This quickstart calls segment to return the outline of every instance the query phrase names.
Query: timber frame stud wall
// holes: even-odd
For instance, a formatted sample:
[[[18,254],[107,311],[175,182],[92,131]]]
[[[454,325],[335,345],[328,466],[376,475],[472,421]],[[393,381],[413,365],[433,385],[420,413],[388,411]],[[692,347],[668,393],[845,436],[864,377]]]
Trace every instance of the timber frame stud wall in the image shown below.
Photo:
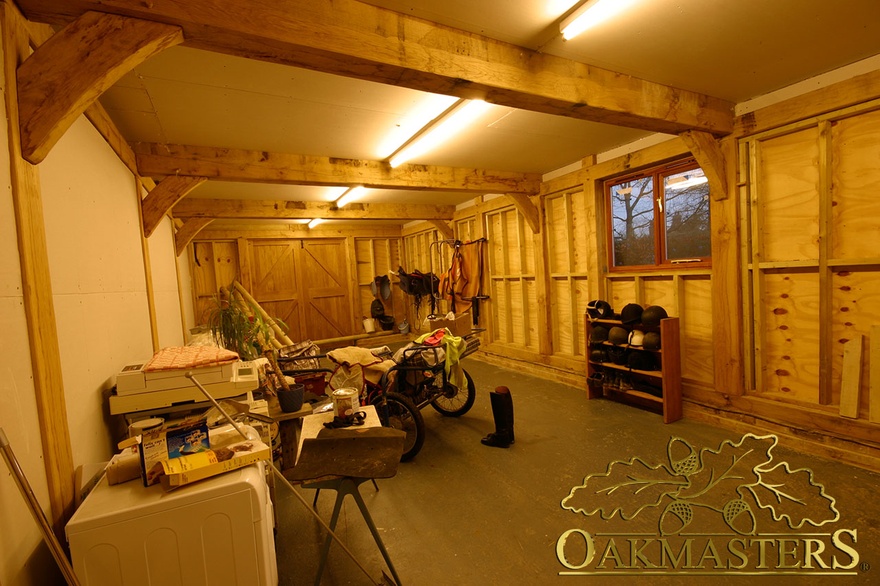
[[[865,420],[870,404],[880,401],[880,395],[869,393],[868,382],[855,379],[854,396],[841,397],[841,385],[850,373],[842,368],[846,342],[870,335],[872,327],[880,324],[880,255],[880,233],[876,227],[880,211],[880,143],[880,99],[741,139],[742,199],[743,234],[743,272],[745,311],[750,316],[749,341],[755,352],[746,351],[750,388],[763,397],[828,408],[854,401],[857,416]],[[866,366],[867,356],[859,354],[858,367]],[[860,420],[850,424],[862,428]]]

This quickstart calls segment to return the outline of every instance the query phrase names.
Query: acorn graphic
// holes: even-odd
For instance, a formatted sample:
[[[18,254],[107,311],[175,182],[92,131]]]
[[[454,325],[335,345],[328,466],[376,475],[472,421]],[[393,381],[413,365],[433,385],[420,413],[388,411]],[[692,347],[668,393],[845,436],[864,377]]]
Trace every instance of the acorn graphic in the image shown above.
[[[756,527],[756,520],[749,503],[741,499],[735,499],[727,502],[724,506],[722,512],[725,523],[736,532],[742,535],[751,535],[755,533]]]
[[[669,503],[664,510],[660,518],[659,527],[661,535],[672,535],[677,534],[685,528],[693,519],[693,511],[691,505],[685,502],[676,500]]]
[[[700,468],[700,463],[698,455],[691,445],[683,439],[677,438],[672,438],[667,446],[667,453],[670,464],[674,473],[684,476],[688,476],[697,472]]]

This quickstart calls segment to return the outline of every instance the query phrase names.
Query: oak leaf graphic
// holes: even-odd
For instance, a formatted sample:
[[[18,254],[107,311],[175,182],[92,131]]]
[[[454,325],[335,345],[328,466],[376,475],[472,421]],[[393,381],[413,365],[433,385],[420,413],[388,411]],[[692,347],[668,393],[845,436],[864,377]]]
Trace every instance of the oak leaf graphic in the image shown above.
[[[807,523],[816,527],[839,520],[840,514],[836,507],[836,500],[825,492],[824,485],[814,482],[812,470],[800,469],[792,470],[787,462],[783,461],[768,469],[759,469],[760,483],[742,488],[750,491],[762,509],[768,509],[772,514],[774,521],[785,521],[791,529],[799,529]]]
[[[688,484],[675,495],[678,500],[696,501],[702,506],[721,511],[730,500],[739,498],[738,490],[740,486],[757,484],[761,479],[756,469],[772,460],[771,451],[776,442],[776,438],[772,436],[759,437],[748,433],[735,443],[726,439],[717,450],[704,448],[698,453],[702,465],[698,472],[687,477]]]
[[[784,521],[794,530],[808,523],[815,526],[837,521],[840,517],[834,498],[825,493],[824,486],[814,481],[812,471],[805,469],[792,469],[788,463],[774,461],[772,450],[779,440],[775,435],[759,436],[747,434],[737,441],[724,440],[717,449],[704,448],[698,451],[683,438],[672,437],[667,445],[667,464],[650,464],[639,457],[609,463],[605,472],[586,476],[582,485],[574,487],[562,501],[562,508],[587,516],[598,515],[606,521],[618,514],[622,520],[631,520],[647,508],[658,508],[660,534],[665,535],[676,534],[689,525],[697,507],[716,511],[730,528],[742,535],[754,534],[757,530],[756,505],[769,512],[775,522]],[[658,506],[665,502],[665,507],[661,512]]]
[[[616,461],[609,463],[605,473],[588,475],[581,486],[574,487],[561,503],[564,509],[590,516],[598,513],[602,519],[610,519],[618,513],[623,520],[630,520],[646,508],[658,506],[664,496],[679,489],[686,481],[680,476],[676,476],[665,464],[651,465],[636,456],[628,461]]]

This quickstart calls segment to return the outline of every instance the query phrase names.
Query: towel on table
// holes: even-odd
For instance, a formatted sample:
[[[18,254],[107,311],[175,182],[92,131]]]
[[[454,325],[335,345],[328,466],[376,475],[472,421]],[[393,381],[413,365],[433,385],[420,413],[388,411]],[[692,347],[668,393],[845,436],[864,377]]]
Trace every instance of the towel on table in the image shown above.
[[[240,356],[236,353],[219,347],[199,346],[186,346],[184,347],[167,347],[156,352],[150,361],[145,365],[144,370],[148,372],[191,368],[206,366],[220,365],[238,361]]]

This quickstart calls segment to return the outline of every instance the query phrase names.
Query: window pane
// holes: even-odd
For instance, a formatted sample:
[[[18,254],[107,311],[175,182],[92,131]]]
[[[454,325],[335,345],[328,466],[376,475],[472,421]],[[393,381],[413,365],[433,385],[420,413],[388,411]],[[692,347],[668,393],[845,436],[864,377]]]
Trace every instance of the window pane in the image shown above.
[[[709,207],[709,187],[706,177],[700,168],[664,177],[665,226],[666,234],[666,256],[667,260],[707,258],[711,256],[711,245]]]
[[[655,265],[653,180],[651,176],[612,185],[610,190],[612,213],[613,253],[613,265],[618,266]]]

